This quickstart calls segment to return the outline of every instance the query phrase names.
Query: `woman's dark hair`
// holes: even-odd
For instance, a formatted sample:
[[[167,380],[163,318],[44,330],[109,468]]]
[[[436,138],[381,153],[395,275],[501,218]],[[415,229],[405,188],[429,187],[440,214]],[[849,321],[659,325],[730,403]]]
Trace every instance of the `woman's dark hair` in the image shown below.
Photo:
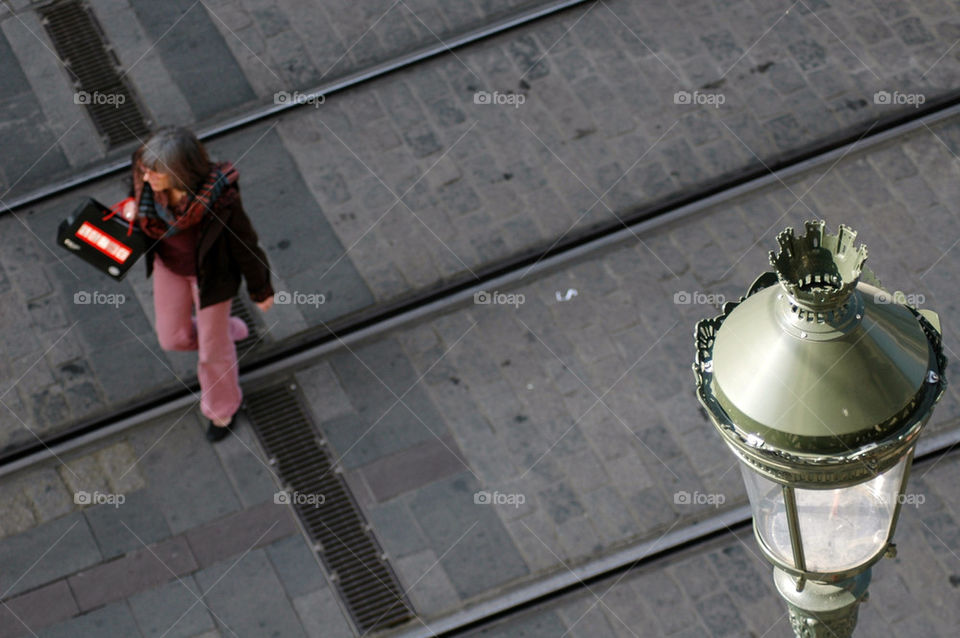
[[[170,174],[174,187],[190,194],[196,193],[210,173],[211,165],[206,149],[191,131],[182,127],[165,127],[156,131],[136,153],[142,166],[150,170]]]

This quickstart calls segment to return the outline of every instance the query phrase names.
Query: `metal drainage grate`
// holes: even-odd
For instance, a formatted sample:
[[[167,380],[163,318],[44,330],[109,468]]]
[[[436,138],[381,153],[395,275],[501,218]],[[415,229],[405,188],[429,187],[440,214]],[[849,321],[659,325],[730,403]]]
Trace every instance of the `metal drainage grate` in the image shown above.
[[[364,633],[397,625],[415,617],[411,605],[404,595],[398,581],[339,471],[334,470],[324,441],[317,435],[294,383],[289,380],[246,395],[247,412],[260,442],[289,493],[296,495],[323,495],[322,505],[316,506],[307,498],[292,498],[291,503],[330,573],[358,628]]]
[[[97,130],[104,138],[109,149],[146,136],[149,132],[144,116],[121,72],[118,61],[108,46],[102,31],[91,11],[78,0],[63,0],[39,8],[39,14],[59,56],[73,79],[75,88],[74,101],[86,107]]]
[[[231,315],[239,318],[243,320],[247,327],[249,332],[247,338],[236,342],[237,357],[241,357],[254,346],[258,343],[258,337],[256,325],[248,306],[239,296],[233,298],[231,306]]]

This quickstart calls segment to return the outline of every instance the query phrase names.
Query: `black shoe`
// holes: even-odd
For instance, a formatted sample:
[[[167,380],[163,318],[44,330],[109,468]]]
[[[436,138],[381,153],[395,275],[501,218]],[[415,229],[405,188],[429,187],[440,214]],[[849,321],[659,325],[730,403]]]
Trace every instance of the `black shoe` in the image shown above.
[[[212,442],[216,442],[221,440],[228,436],[229,432],[235,423],[235,419],[231,417],[231,421],[225,426],[220,426],[214,425],[212,420],[209,425],[206,434],[207,439]]]

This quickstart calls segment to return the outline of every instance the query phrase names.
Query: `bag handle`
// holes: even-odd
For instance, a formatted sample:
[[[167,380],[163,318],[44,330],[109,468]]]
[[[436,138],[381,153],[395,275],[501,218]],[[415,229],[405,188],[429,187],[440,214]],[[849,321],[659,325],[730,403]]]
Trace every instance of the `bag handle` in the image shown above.
[[[126,204],[135,201],[134,197],[129,197],[116,203],[110,208],[110,212],[101,219],[105,221],[110,219],[116,215],[121,213]],[[134,219],[128,220],[127,236],[132,236]]]

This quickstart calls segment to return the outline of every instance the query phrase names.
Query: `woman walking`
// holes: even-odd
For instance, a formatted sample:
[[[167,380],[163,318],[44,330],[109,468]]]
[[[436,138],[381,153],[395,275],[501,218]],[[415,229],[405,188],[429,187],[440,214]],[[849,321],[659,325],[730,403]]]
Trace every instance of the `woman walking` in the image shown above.
[[[239,289],[241,277],[245,279],[250,297],[263,312],[274,304],[267,256],[259,246],[257,235],[241,204],[237,170],[230,162],[211,163],[204,147],[188,129],[168,127],[154,133],[133,155],[134,200],[125,205],[124,216],[136,219],[144,233],[156,241],[146,255],[147,277],[153,276],[157,337],[163,350],[197,350],[202,412],[210,421],[206,436],[211,442],[226,438],[243,397],[238,382],[237,356],[234,342],[245,338],[249,332],[243,320],[230,316],[231,301]]]

